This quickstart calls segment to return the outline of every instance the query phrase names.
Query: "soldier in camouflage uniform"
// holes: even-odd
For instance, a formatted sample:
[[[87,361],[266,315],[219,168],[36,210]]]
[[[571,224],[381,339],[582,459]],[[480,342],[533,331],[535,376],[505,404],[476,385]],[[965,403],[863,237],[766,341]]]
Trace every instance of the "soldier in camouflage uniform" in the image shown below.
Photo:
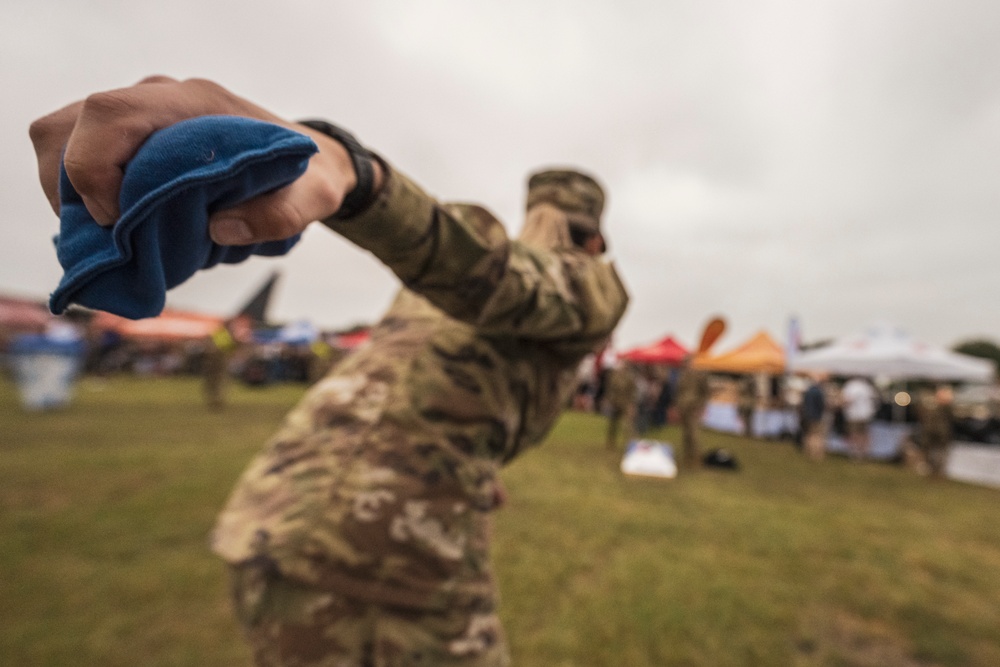
[[[934,478],[944,478],[948,454],[952,439],[952,411],[953,393],[950,386],[943,385],[936,388],[934,392],[927,392],[918,397],[917,414],[919,426],[917,436],[918,446],[926,464],[928,472]]]
[[[475,206],[438,204],[395,170],[377,200],[359,217],[327,224],[385,261],[407,285],[372,333],[371,345],[344,360],[304,398],[243,477],[217,523],[213,549],[234,566],[239,606],[263,664],[285,664],[278,655],[380,653],[411,664],[505,664],[505,648],[496,614],[497,596],[489,565],[489,514],[499,502],[499,467],[546,435],[575,386],[575,369],[583,356],[602,344],[621,315],[627,298],[611,266],[560,240],[552,248],[508,240],[496,218]],[[525,235],[567,231],[565,212],[583,219],[595,230],[603,199],[595,182],[574,171],[548,171],[531,177]]]
[[[699,433],[701,420],[711,395],[708,377],[704,372],[691,367],[690,357],[685,363],[678,381],[677,392],[677,407],[682,433],[682,465],[688,469],[700,468],[701,460],[699,442]]]
[[[606,415],[608,420],[606,434],[606,449],[617,450],[621,432],[623,431],[627,443],[632,434],[632,425],[636,409],[639,389],[635,372],[628,362],[621,361],[618,365],[608,371],[607,386],[604,397]]]
[[[212,217],[209,231],[217,243],[238,244],[292,236],[315,219],[373,254],[398,276],[405,287],[372,333],[370,346],[345,358],[305,395],[240,479],[213,532],[212,549],[231,565],[236,607],[259,665],[506,665],[509,660],[497,615],[498,598],[489,559],[491,513],[502,499],[499,468],[546,436],[573,389],[580,359],[603,346],[626,308],[627,295],[613,267],[600,256],[605,246],[599,227],[605,196],[594,179],[573,170],[536,173],[529,181],[526,222],[520,238],[512,241],[492,213],[475,205],[439,203],[397,170],[333,129],[288,122],[210,82],[153,77],[131,88],[98,94],[35,122],[31,130],[44,191],[58,212],[58,169],[63,146],[68,175],[98,222],[114,223],[121,164],[151,132],[189,117],[207,114],[247,116],[280,124],[312,136],[321,150],[294,184]]]

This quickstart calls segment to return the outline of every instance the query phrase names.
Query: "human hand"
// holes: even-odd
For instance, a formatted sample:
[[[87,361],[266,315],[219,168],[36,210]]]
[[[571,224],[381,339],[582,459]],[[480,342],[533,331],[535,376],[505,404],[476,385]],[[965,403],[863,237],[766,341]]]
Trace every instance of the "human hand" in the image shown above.
[[[301,232],[312,220],[323,219],[335,213],[344,197],[357,183],[349,156],[343,146],[326,135],[285,120],[214,83],[200,79],[180,80],[154,75],[131,87],[94,94],[35,121],[29,131],[35,149],[42,188],[54,211],[59,214],[58,186],[61,163],[94,219],[101,225],[112,225],[119,217],[118,198],[125,166],[151,134],[183,120],[206,115],[230,115],[252,118],[278,124],[310,136],[321,150],[310,160],[306,173],[290,185],[227,210],[215,212],[210,220],[211,238],[222,245],[242,245],[287,238]]]

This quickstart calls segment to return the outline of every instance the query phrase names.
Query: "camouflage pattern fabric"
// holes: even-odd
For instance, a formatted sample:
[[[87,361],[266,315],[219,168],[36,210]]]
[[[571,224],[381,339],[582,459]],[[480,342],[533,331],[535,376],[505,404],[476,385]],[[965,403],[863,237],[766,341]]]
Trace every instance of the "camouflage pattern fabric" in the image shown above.
[[[947,453],[953,436],[952,429],[953,412],[950,403],[940,403],[933,393],[920,396],[917,408],[919,427],[917,437],[919,446],[929,467],[929,471],[932,476],[940,477],[944,475],[947,458]]]
[[[542,203],[549,203],[569,214],[571,223],[594,232],[600,232],[600,221],[605,201],[602,189],[593,178],[572,170],[547,170],[533,174],[529,179],[527,205],[529,210]]]
[[[240,479],[213,532],[213,549],[234,567],[265,561],[290,581],[355,602],[440,617],[462,609],[467,627],[481,610],[493,611],[499,603],[489,561],[490,512],[497,504],[499,467],[546,436],[575,387],[575,369],[584,355],[603,345],[624,312],[628,297],[612,265],[572,248],[545,249],[510,240],[498,220],[480,206],[438,204],[399,172],[392,173],[372,207],[357,217],[324,223],[373,254],[395,272],[406,286],[372,333],[371,344],[340,361],[301,401]],[[489,647],[464,652],[466,660],[474,660]]]
[[[702,371],[688,367],[683,370],[678,381],[676,402],[678,411],[684,413],[699,413],[704,410],[711,396],[711,392],[707,375]]]
[[[636,378],[631,368],[626,364],[622,364],[608,371],[607,384],[604,399],[608,421],[605,440],[606,447],[610,449],[617,449],[620,433],[624,432],[626,443],[632,435],[631,423],[636,409],[638,386]],[[625,428],[622,428],[624,422]]]
[[[700,466],[699,430],[702,414],[706,407],[711,395],[708,377],[704,372],[687,366],[681,374],[677,386],[677,409],[680,417],[682,436],[682,464],[688,468],[696,468]]]
[[[511,664],[495,609],[474,606],[454,608],[439,612],[429,612],[371,604],[299,583],[283,576],[272,563],[260,560],[231,568],[232,592],[238,619],[245,631],[256,665],[263,667],[408,667],[426,666],[501,667]]]
[[[635,374],[629,366],[622,364],[610,370],[608,375],[605,399],[611,411],[623,413],[628,411],[635,405],[637,398],[638,386]]]
[[[918,418],[921,436],[936,444],[949,444],[952,436],[952,413],[950,405],[937,403],[933,395],[922,400],[918,407]]]

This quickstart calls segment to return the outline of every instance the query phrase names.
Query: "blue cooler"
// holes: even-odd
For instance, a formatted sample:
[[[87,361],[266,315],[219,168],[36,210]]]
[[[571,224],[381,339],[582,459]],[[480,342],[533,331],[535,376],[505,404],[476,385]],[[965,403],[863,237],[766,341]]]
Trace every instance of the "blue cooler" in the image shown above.
[[[15,338],[8,351],[9,357],[23,405],[27,410],[45,410],[63,407],[70,403],[74,384],[81,368],[85,350],[83,341],[78,338],[58,337],[28,334]]]

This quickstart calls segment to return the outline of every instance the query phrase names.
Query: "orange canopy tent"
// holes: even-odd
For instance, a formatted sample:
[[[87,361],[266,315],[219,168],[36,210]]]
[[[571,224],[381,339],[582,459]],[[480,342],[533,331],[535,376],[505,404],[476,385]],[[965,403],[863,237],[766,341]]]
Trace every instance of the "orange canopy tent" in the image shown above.
[[[171,310],[165,310],[157,317],[138,320],[127,319],[105,312],[97,312],[94,317],[93,326],[99,329],[114,331],[125,338],[135,339],[173,341],[198,339],[210,336],[225,324],[225,319],[218,316]]]
[[[673,337],[669,335],[659,341],[648,346],[634,348],[622,353],[619,357],[638,363],[670,365],[681,365],[690,352],[676,341]]]
[[[757,373],[779,374],[784,372],[786,362],[785,353],[781,346],[762,330],[745,343],[728,352],[713,356],[696,356],[691,363],[693,367],[701,370],[744,374]]]

